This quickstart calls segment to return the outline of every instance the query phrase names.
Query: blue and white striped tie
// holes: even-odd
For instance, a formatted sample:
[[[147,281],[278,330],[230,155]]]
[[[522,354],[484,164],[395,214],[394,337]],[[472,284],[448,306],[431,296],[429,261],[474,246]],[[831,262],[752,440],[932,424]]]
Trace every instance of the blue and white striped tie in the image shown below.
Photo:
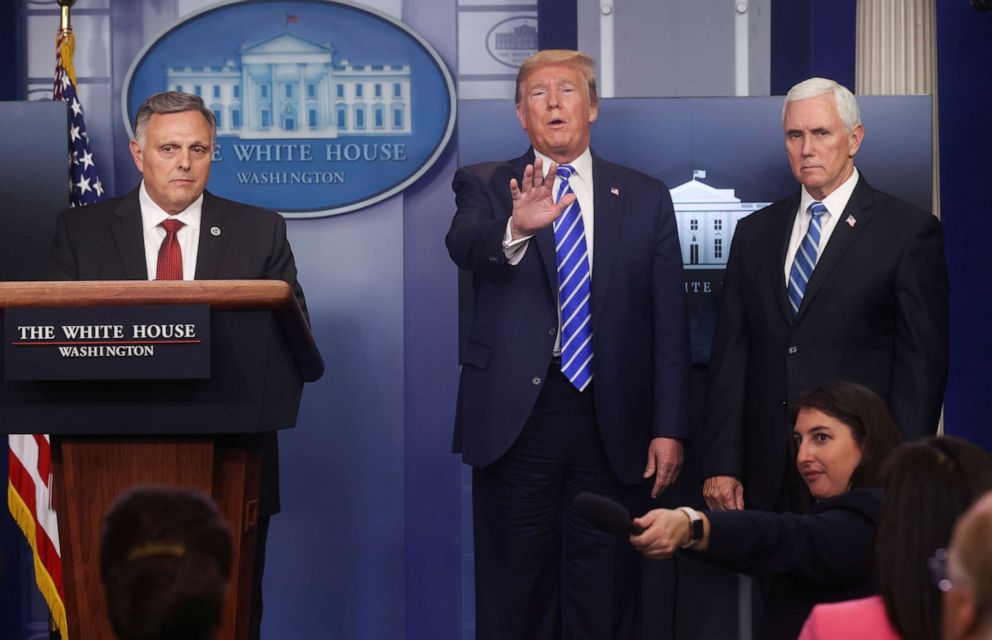
[[[579,203],[576,199],[554,223],[554,230],[559,288],[558,293],[561,316],[561,371],[579,391],[583,391],[592,380],[593,360],[590,296],[591,273],[587,245]],[[568,165],[560,165],[556,171],[561,183],[555,201],[559,202],[563,196],[572,192],[568,182],[575,169]]]
[[[805,292],[806,287],[815,267],[818,257],[821,232],[821,217],[829,211],[821,202],[816,201],[811,204],[808,209],[811,215],[810,224],[797,252],[790,270],[788,293],[790,303],[794,316],[797,314]]]

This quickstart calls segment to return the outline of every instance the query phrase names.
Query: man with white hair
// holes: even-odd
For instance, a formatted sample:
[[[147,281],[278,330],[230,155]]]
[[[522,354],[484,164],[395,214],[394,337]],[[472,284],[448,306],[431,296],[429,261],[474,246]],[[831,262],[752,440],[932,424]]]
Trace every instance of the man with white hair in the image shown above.
[[[796,503],[788,479],[795,465],[789,454],[789,406],[802,391],[836,379],[862,383],[884,398],[904,437],[909,441],[935,432],[939,419],[948,366],[948,285],[941,227],[935,216],[871,187],[853,162],[865,136],[858,105],[850,91],[832,80],[813,78],[793,86],[786,98],[783,114],[784,143],[793,175],[801,186],[795,193],[740,221],[732,241],[713,346],[707,416],[702,439],[704,496],[711,509],[788,509]]]
[[[992,538],[992,492],[981,498],[961,517],[956,525],[946,560],[946,572],[939,581],[938,586],[942,592],[942,630],[941,637],[945,640],[981,640],[992,639],[992,546],[989,542]]]

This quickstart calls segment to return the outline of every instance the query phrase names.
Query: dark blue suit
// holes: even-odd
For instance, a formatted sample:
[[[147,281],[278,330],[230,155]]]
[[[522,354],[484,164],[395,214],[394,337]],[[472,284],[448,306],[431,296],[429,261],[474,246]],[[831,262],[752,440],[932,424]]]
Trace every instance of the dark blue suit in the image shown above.
[[[796,465],[787,452],[792,428],[788,407],[804,391],[836,379],[862,383],[883,398],[906,441],[934,434],[939,420],[948,367],[948,284],[940,222],[930,214],[871,187],[862,175],[814,270],[797,316],[788,307],[783,268],[801,192],[742,219],[735,231],[724,281],[722,304],[714,338],[706,426],[702,435],[704,476],[733,475],[743,480],[745,507],[766,510],[790,505],[786,479]]]
[[[579,448],[576,464],[598,466],[598,478],[585,488],[606,492],[605,484],[635,493],[641,484],[650,442],[653,437],[688,438],[688,332],[681,253],[671,199],[665,184],[645,174],[593,157],[594,226],[591,295],[594,359],[594,381],[584,394],[572,394],[567,382],[556,379],[552,356],[557,330],[557,278],[552,228],[537,231],[518,265],[509,265],[501,245],[512,208],[510,178],[521,179],[525,166],[533,161],[533,151],[515,160],[479,164],[460,169],[453,180],[457,210],[445,242],[456,265],[473,274],[474,319],[463,356],[453,448],[475,467],[477,628],[480,637],[538,637],[530,619],[515,620],[498,630],[488,626],[503,624],[498,611],[485,611],[505,593],[527,593],[525,586],[505,584],[494,587],[485,581],[513,580],[530,570],[529,561],[539,562],[558,547],[536,545],[529,559],[507,550],[502,534],[479,530],[519,519],[532,505],[521,501],[505,481],[486,475],[512,463],[524,477],[531,471],[544,471],[540,449],[548,441],[534,435],[533,424],[550,404],[574,402],[566,412],[576,415],[569,445]],[[544,486],[541,480],[515,478],[539,495],[554,493],[559,501],[551,514],[538,515],[564,527],[580,526],[570,512],[576,486]],[[604,602],[581,602],[584,608],[606,607],[605,622],[594,612],[588,616],[607,626],[620,594],[607,584],[591,588],[567,584],[562,599],[590,597]],[[562,613],[562,636],[574,638],[597,633],[586,626],[571,629],[568,612]],[[519,613],[525,618],[545,615],[532,599],[505,605],[532,610]],[[571,548],[565,532],[561,543],[567,559]],[[577,561],[595,565],[599,560],[593,555]],[[500,575],[491,579],[484,576],[491,569]],[[488,559],[479,556],[486,553],[498,554]]]

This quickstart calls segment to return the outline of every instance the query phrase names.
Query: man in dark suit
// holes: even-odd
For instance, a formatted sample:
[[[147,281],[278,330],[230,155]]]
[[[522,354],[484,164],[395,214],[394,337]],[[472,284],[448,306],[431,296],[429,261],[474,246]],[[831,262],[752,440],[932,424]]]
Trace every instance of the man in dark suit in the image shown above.
[[[453,180],[457,210],[445,242],[456,265],[473,273],[474,317],[463,359],[453,445],[473,469],[477,638],[634,638],[638,631],[639,577],[635,556],[626,541],[591,529],[576,516],[573,504],[578,492],[589,491],[614,497],[632,506],[647,492],[645,478],[655,477],[651,492],[656,495],[677,478],[688,427],[688,336],[682,263],[672,203],[666,185],[639,172],[601,160],[589,151],[590,127],[599,114],[591,58],[576,51],[540,51],[519,67],[515,110],[533,148],[516,160],[478,164],[460,169]]]
[[[847,89],[830,80],[814,78],[795,85],[786,98],[783,120],[786,150],[794,177],[802,186],[797,193],[741,220],[735,231],[724,281],[722,304],[713,344],[708,407],[703,443],[704,496],[711,509],[785,509],[794,506],[796,496],[787,481],[796,464],[788,453],[788,406],[803,391],[832,380],[861,382],[884,398],[904,438],[913,439],[936,432],[948,368],[948,287],[940,222],[930,214],[871,187],[853,164],[864,135],[856,99]]]
[[[48,277],[53,280],[258,279],[282,280],[290,284],[305,315],[306,305],[283,220],[277,213],[219,198],[205,191],[216,134],[215,117],[199,97],[179,92],[164,92],[148,98],[138,110],[130,152],[143,180],[138,188],[126,195],[82,208],[68,209],[59,215],[53,252],[49,262]],[[252,628],[256,638],[261,620],[261,579],[269,517],[279,511],[278,458],[276,435],[270,432],[261,443],[261,484]]]

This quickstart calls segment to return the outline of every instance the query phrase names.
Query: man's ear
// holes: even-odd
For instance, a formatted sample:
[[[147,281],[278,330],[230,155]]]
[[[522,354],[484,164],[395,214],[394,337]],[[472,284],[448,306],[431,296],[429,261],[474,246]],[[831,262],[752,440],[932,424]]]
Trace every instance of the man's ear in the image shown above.
[[[851,130],[851,141],[849,149],[849,157],[853,158],[855,156],[859,149],[863,140],[864,134],[864,130],[862,124],[858,124]]]
[[[141,145],[135,140],[131,140],[129,144],[129,150],[136,167],[138,171],[143,173],[143,162]]]
[[[597,120],[599,111],[599,104],[598,100],[595,102],[590,104],[589,117],[589,123],[591,124]]]
[[[521,103],[516,103],[516,114],[521,127],[525,131],[527,131],[526,116],[525,110]]]

